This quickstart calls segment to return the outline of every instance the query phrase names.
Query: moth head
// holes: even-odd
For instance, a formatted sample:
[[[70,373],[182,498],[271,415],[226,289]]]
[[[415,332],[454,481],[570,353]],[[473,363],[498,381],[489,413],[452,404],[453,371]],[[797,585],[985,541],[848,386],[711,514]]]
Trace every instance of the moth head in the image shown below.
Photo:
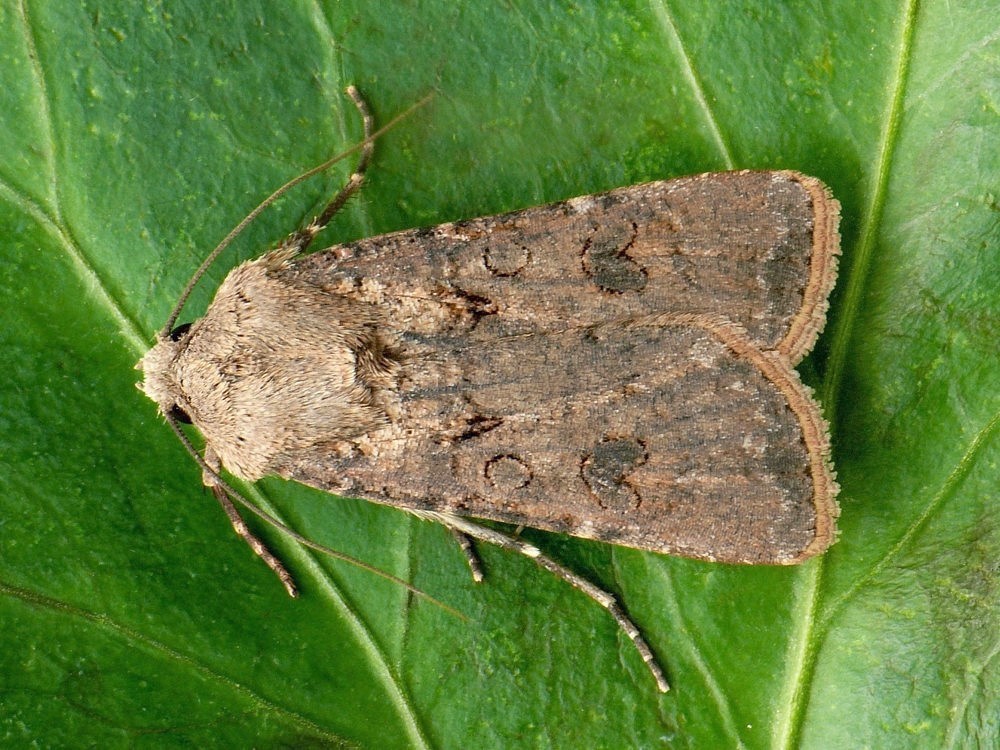
[[[178,356],[187,345],[186,335],[191,324],[184,324],[167,333],[159,333],[155,344],[134,367],[143,372],[143,381],[135,385],[158,405],[160,411],[163,415],[185,423],[190,423],[190,419],[180,402],[183,394],[175,372],[175,363]]]

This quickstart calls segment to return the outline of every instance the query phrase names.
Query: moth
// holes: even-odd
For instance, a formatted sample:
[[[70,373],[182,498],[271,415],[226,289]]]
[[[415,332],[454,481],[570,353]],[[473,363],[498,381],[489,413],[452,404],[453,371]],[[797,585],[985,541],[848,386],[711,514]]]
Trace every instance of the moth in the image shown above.
[[[191,449],[177,422],[192,422],[204,438],[203,476],[236,528],[295,593],[290,574],[242,522],[221,469],[249,482],[274,474],[335,493],[391,505],[445,525],[460,536],[474,566],[469,536],[525,553],[601,603],[631,638],[663,691],[668,684],[647,643],[614,598],[523,541],[468,519],[476,518],[556,532],[644,550],[726,563],[795,564],[822,552],[834,541],[838,506],[826,424],[814,399],[794,369],[822,329],[837,267],[839,205],[821,181],[792,171],[714,173],[632,186],[511,213],[374,237],[304,255],[313,239],[360,186],[372,151],[372,119],[355,88],[350,90],[366,126],[360,163],[347,184],[316,220],[269,252],[230,271],[202,319],[174,328],[186,291],[151,349],[140,362],[143,390]]]

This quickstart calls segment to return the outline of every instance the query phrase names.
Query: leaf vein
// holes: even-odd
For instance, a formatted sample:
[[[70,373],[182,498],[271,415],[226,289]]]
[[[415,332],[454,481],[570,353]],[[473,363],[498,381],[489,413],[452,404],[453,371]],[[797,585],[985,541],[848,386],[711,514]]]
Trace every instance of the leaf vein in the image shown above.
[[[663,31],[669,44],[677,54],[681,64],[683,74],[689,85],[699,107],[703,113],[714,143],[721,155],[726,169],[733,169],[735,165],[730,149],[723,136],[717,120],[708,100],[700,80],[696,73],[692,60],[681,38],[665,0],[652,0],[651,8]]]

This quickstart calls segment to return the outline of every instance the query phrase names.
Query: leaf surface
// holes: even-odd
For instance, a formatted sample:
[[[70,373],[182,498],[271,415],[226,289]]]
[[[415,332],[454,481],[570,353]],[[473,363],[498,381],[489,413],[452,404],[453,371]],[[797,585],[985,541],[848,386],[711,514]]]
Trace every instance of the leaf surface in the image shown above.
[[[997,743],[1000,540],[994,504],[1000,479],[1000,370],[998,363],[1000,248],[1000,41],[993,3],[597,3],[241,3],[234,7],[96,2],[48,4],[0,2],[0,208],[5,379],[0,387],[0,689],[0,737],[10,745],[474,747],[978,747]],[[526,531],[554,557],[617,593],[668,670],[675,690],[661,697],[631,646],[602,609],[521,557],[481,547],[488,580],[474,585],[449,533],[401,512],[265,479],[253,496],[305,535],[385,569],[463,612],[467,621],[370,574],[312,554],[262,529],[293,570],[304,595],[290,601],[272,575],[231,532],[192,464],[135,384],[133,368],[191,273],[211,247],[275,186],[359,139],[361,125],[341,90],[355,82],[384,122],[433,90],[435,97],[378,141],[369,184],[326,233],[326,243],[503,211],[652,179],[730,168],[794,168],[823,178],[843,204],[844,260],[827,330],[801,370],[831,417],[842,510],[840,542],[823,558],[793,569],[728,568]],[[198,289],[190,309],[201,310],[236,259],[255,256],[314,214],[350,171],[349,162],[293,192],[258,220]]]

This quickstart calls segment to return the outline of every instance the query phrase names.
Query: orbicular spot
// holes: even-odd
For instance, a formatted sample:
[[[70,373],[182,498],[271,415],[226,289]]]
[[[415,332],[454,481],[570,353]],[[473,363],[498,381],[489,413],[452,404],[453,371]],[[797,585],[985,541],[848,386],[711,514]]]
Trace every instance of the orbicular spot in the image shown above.
[[[488,270],[495,275],[501,277],[508,277],[515,276],[526,268],[530,259],[529,250],[524,246],[506,243],[499,243],[486,248],[484,255],[484,262]]]
[[[637,467],[645,463],[647,459],[647,453],[642,442],[634,438],[605,438],[594,446],[593,452],[583,460],[581,471],[583,480],[602,507],[610,508],[629,509],[637,507],[641,501],[641,497],[628,481],[629,474]]]
[[[599,226],[585,242],[583,256],[583,270],[599,288],[607,292],[618,293],[641,290],[645,287],[647,280],[646,271],[627,254],[637,235],[637,227],[633,224]]]
[[[520,489],[528,485],[532,478],[531,470],[521,458],[512,454],[505,454],[495,456],[487,461],[484,473],[490,484],[497,490],[508,491]]]

